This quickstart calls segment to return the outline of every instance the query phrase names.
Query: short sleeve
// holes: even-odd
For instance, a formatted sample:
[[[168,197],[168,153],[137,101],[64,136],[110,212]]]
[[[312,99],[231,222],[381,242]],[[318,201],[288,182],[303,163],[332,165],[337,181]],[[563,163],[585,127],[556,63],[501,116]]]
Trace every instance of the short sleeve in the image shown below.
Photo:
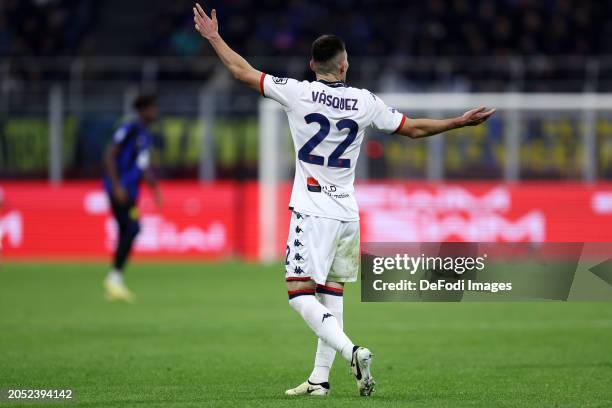
[[[407,118],[400,112],[395,109],[388,106],[379,98],[372,94],[370,95],[374,98],[372,126],[379,130],[389,134],[395,133],[400,130]]]
[[[129,130],[127,125],[123,125],[117,129],[113,136],[113,143],[116,144],[120,144],[124,142],[127,136]]]
[[[260,81],[260,91],[262,96],[273,99],[287,108],[291,108],[291,102],[297,100],[297,97],[299,82],[294,79],[275,77],[262,73]]]

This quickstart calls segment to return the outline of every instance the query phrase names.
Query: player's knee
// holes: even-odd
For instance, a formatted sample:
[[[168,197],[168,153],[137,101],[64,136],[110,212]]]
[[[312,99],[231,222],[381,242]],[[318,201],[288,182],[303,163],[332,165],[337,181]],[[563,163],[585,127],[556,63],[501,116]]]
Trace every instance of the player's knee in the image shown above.
[[[302,299],[303,296],[315,296],[316,284],[312,281],[288,281],[287,283],[288,297],[289,303],[291,307],[299,313],[302,311],[299,309],[303,306],[303,302],[296,301]]]
[[[295,280],[292,278],[286,278],[286,286],[288,291],[309,290],[315,291],[316,287],[316,283],[312,280],[308,278],[304,278],[305,280],[299,279],[301,280]]]
[[[326,295],[339,297],[343,297],[343,284],[335,282],[331,282],[327,281],[324,285],[316,284],[316,293],[320,295]]]

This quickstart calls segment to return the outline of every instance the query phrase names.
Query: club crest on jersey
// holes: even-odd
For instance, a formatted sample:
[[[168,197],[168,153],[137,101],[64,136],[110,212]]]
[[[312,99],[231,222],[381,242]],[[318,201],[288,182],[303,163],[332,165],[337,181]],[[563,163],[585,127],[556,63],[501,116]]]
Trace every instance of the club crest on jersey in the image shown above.
[[[288,80],[288,78],[285,78],[273,77],[273,81],[274,83],[279,85],[283,85],[287,84]]]
[[[322,190],[322,188],[318,181],[313,177],[308,177],[307,180],[307,187],[308,191],[312,192],[316,192],[320,193]]]

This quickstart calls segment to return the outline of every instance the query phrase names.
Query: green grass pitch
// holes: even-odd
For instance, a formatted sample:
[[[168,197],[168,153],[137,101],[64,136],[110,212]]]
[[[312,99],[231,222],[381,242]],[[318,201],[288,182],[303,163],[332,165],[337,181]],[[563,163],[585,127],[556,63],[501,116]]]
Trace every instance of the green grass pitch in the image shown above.
[[[102,264],[0,264],[0,388],[74,388],[77,397],[74,404],[55,403],[51,406],[108,407],[348,407],[612,407],[612,303],[422,303],[368,304],[359,302],[359,286],[350,284],[345,291],[345,325],[354,342],[369,346],[375,354],[373,372],[378,384],[373,398],[357,397],[355,384],[344,361],[337,357],[331,378],[332,394],[326,399],[284,397],[283,391],[305,380],[311,369],[316,340],[301,320],[288,306],[281,265],[263,266],[238,263],[204,264],[135,264],[128,268],[127,282],[139,298],[137,304],[109,303],[103,298],[101,282],[107,267]],[[0,406],[29,406],[0,401]]]

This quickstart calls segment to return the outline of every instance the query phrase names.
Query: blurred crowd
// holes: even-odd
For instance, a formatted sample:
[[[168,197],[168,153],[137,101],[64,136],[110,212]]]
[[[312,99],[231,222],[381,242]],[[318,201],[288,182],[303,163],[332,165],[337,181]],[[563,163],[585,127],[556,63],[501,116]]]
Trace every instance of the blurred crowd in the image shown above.
[[[303,55],[308,52],[312,40],[322,33],[332,32],[340,35],[346,39],[352,55],[421,55],[426,56],[449,55],[473,56],[490,55],[576,54],[585,55],[612,53],[612,29],[608,23],[612,15],[612,4],[608,1],[570,0],[432,0],[413,2],[390,0],[336,0],[332,1],[292,0],[263,0],[255,2],[246,0],[230,0],[216,3],[223,33],[230,42],[245,53],[252,55]],[[170,13],[163,12],[159,17],[159,27],[165,27],[167,40],[159,49],[171,54],[184,51],[180,39],[193,28],[188,1],[176,1],[170,6]],[[169,29],[164,21],[168,15],[173,15],[174,24]]]
[[[566,54],[589,55],[612,54],[612,4],[607,0],[433,0],[414,2],[390,0],[218,0],[205,2],[205,9],[217,8],[222,32],[228,42],[247,55],[268,56],[303,55],[308,52],[312,40],[321,33],[331,32],[344,36],[352,55],[420,55],[427,56],[450,55],[472,56],[491,55],[559,55]],[[128,3],[111,0],[0,0],[0,55],[78,55],[83,49],[103,49],[105,53],[119,55],[167,55],[190,56],[209,52],[194,32],[191,12],[192,0],[155,1],[132,0]],[[134,23],[125,30],[115,30],[116,36],[108,35],[114,30],[103,30],[117,23],[110,16],[129,18],[131,13]],[[129,46],[127,50],[123,40],[130,36]],[[104,32],[105,36],[95,36],[96,31]],[[102,48],[91,42],[105,43]]]
[[[0,55],[11,56],[53,56],[78,54],[90,31],[96,18],[96,7],[99,2],[95,0],[0,0]]]

